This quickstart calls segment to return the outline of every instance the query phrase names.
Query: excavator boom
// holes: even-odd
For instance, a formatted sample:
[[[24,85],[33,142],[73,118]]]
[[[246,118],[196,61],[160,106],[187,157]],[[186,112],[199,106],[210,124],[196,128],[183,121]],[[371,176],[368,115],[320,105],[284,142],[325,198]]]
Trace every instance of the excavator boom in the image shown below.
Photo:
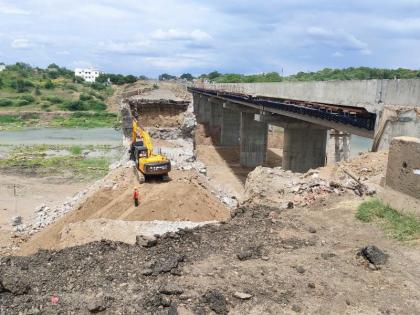
[[[145,178],[152,175],[158,175],[166,177],[171,169],[171,163],[164,155],[158,154],[153,153],[153,144],[150,136],[146,130],[141,127],[136,119],[133,119],[132,124],[132,137],[131,154],[132,158],[136,163],[137,168],[142,174]]]

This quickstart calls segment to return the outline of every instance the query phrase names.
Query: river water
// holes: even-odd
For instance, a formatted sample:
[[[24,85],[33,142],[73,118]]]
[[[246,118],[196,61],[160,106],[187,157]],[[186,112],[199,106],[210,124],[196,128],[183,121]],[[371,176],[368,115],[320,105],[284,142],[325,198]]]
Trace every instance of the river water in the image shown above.
[[[120,145],[122,142],[122,132],[111,128],[93,128],[89,129],[75,128],[42,128],[38,129],[29,129],[14,131],[0,131],[0,145],[34,145],[38,144],[61,145]]]
[[[350,148],[350,153],[351,157],[357,156],[360,152],[367,152],[372,149],[373,139],[362,137],[356,135],[352,135],[351,137]]]

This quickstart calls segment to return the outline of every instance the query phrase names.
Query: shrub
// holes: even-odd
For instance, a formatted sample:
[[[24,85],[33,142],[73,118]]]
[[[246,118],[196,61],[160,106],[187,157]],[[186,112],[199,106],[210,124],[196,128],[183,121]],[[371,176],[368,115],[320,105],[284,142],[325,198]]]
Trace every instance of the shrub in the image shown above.
[[[73,84],[67,84],[63,87],[69,90],[72,90],[77,92],[78,90],[77,86]]]
[[[80,94],[79,99],[81,101],[87,101],[92,99],[92,96],[90,95],[84,94]]]
[[[35,88],[34,94],[38,96],[41,95],[41,92],[38,86]]]
[[[51,80],[47,80],[44,85],[45,88],[48,89],[52,89],[56,86],[54,84]]]
[[[104,103],[100,101],[92,100],[88,102],[88,108],[89,110],[100,111],[106,110],[107,107],[105,103]]]
[[[49,108],[51,104],[48,102],[43,102],[40,104],[41,108],[42,109],[46,111],[50,109]]]
[[[4,98],[5,99],[0,99],[0,107],[14,106],[12,105],[14,104],[12,100]]]
[[[66,101],[60,105],[61,108],[66,110],[75,111],[82,111],[87,110],[87,107],[85,103],[81,101]]]
[[[33,87],[34,86],[32,82],[27,80],[19,79],[15,80],[12,80],[10,84],[10,86],[14,89],[19,93],[21,93],[25,92],[29,90],[29,87]]]
[[[30,104],[31,104],[31,102],[27,100],[23,99],[21,99],[17,101],[16,104],[18,106],[26,106]]]
[[[27,101],[29,103],[31,103],[35,101],[35,98],[31,95],[23,95],[19,97],[19,99]]]
[[[53,104],[58,104],[63,102],[64,100],[61,98],[57,96],[53,95],[49,96],[48,96],[44,98],[46,100],[52,103]]]
[[[106,85],[99,83],[92,83],[91,86],[93,89],[98,90],[104,90],[106,89]]]

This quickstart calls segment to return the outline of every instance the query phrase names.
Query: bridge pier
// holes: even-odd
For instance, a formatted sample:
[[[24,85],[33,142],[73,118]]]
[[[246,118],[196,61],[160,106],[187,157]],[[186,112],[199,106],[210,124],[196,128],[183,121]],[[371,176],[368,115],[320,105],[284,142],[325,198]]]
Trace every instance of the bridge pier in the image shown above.
[[[210,124],[211,118],[211,106],[209,98],[205,97],[201,97],[200,106],[200,123],[206,124]]]
[[[268,124],[254,120],[254,113],[249,113],[241,112],[240,135],[240,161],[241,165],[248,167],[255,167],[263,164],[266,160],[267,155],[268,131]]]
[[[333,129],[330,133],[330,138],[333,139],[334,143],[334,162],[347,161],[350,159],[350,148],[351,134],[334,130]]]
[[[240,144],[240,133],[241,117],[241,113],[239,112],[223,108],[222,115],[221,131],[220,140],[220,144],[223,146],[236,146]]]
[[[318,167],[325,166],[326,159],[327,129],[321,128],[315,126],[308,127],[307,124],[303,124],[301,128],[284,128],[284,135],[283,158],[282,165],[283,169],[302,173]]]

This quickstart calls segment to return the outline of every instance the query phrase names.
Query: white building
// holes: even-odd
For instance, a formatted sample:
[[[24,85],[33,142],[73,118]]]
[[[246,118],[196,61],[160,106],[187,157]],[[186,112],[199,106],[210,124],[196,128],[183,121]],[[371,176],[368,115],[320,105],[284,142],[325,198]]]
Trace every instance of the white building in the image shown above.
[[[75,71],[75,76],[82,77],[86,82],[90,82],[91,83],[95,82],[97,77],[101,74],[104,73],[99,70],[91,68],[84,69],[80,68],[76,68]]]
[[[2,64],[0,64],[0,72],[4,71],[6,69],[6,65]]]

